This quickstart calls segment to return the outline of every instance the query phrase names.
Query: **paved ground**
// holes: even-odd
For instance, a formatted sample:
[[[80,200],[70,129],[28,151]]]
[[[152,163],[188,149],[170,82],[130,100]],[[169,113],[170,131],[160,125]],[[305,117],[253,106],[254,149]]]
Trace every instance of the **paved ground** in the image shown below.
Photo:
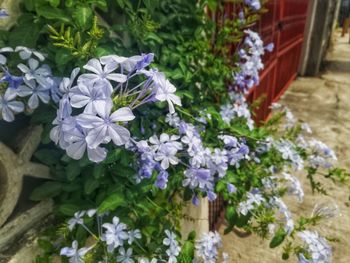
[[[327,63],[324,72],[318,77],[298,78],[283,97],[281,103],[289,107],[298,118],[309,123],[313,129],[315,137],[323,141],[334,149],[339,159],[339,165],[350,170],[350,50],[350,46],[347,42],[349,36],[341,38],[337,32],[334,40],[333,47],[327,55]],[[339,242],[333,244],[334,251],[333,263],[350,263],[350,215],[349,188],[333,184],[327,180],[323,180],[329,192],[329,196],[312,195],[305,178],[299,178],[304,182],[305,200],[301,205],[292,206],[292,212],[301,215],[310,215],[315,203],[334,202],[340,207],[342,215],[330,221],[323,221],[323,226],[318,229],[323,234],[339,238]],[[224,250],[230,254],[230,262],[235,263],[277,263],[284,262],[280,257],[280,249],[268,249],[268,242],[262,240],[255,236],[240,238],[232,233],[223,237]],[[287,262],[296,262],[295,257]]]

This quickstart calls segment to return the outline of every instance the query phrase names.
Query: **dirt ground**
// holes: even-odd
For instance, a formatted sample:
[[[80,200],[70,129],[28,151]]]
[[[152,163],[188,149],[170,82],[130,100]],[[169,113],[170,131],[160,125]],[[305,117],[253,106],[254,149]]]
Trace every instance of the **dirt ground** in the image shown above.
[[[293,83],[280,102],[289,107],[297,118],[309,123],[313,131],[313,136],[324,142],[335,150],[338,158],[338,165],[350,171],[350,47],[348,43],[349,35],[342,38],[338,32],[334,36],[334,42],[326,57],[326,67],[319,77],[307,77],[299,78]],[[333,243],[333,263],[350,263],[350,205],[349,196],[350,192],[348,187],[336,185],[326,179],[322,179],[330,196],[324,196],[317,194],[313,195],[305,177],[298,176],[303,183],[305,194],[304,202],[300,204],[293,204],[290,209],[297,215],[310,215],[315,204],[325,203],[335,203],[341,209],[341,216],[328,221],[323,221],[322,225],[317,228],[321,234],[338,238],[339,242]],[[228,252],[230,258],[229,262],[236,263],[275,263],[286,262],[281,259],[281,249],[270,249],[267,242],[254,235],[245,238],[241,238],[231,233],[223,237],[223,251]],[[288,262],[296,262],[296,258],[292,257]],[[220,231],[222,234],[225,227],[221,227]]]

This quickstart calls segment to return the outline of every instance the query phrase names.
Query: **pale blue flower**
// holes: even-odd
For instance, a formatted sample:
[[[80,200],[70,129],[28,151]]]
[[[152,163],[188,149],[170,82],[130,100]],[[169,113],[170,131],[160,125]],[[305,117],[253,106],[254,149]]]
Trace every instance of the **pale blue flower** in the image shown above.
[[[161,163],[161,167],[165,170],[168,169],[170,164],[175,165],[179,163],[179,159],[176,156],[178,150],[170,144],[168,143],[166,144],[162,144],[155,155],[155,160],[160,162]]]
[[[105,148],[101,147],[91,148],[87,145],[86,138],[86,130],[82,128],[75,128],[68,131],[66,131],[64,135],[64,139],[70,144],[65,148],[67,155],[73,159],[78,160],[82,158],[85,152],[86,151],[87,151],[87,155],[90,161],[95,162],[97,163],[102,161],[106,158],[107,154],[107,150]]]
[[[24,105],[22,102],[13,100],[16,98],[16,94],[7,89],[4,95],[0,95],[0,108],[2,119],[8,122],[12,122],[15,118],[14,114],[22,112],[24,109]]]
[[[36,56],[40,61],[44,61],[45,59],[44,55],[36,50],[21,46],[18,46],[15,48],[15,52],[19,52],[19,55],[21,59],[26,60],[32,57],[32,55]]]
[[[126,107],[120,108],[111,114],[111,110],[113,105],[111,103],[107,103],[105,107],[96,109],[98,116],[91,114],[82,114],[77,117],[78,123],[83,127],[89,129],[86,139],[88,146],[92,148],[96,148],[102,143],[108,143],[112,140],[115,145],[119,146],[124,144],[129,141],[130,137],[129,131],[125,128],[115,123],[118,122],[126,122],[134,119],[135,117],[132,112],[130,108]]]
[[[190,168],[184,171],[185,178],[182,183],[183,186],[186,187],[188,186],[190,189],[194,189],[198,187],[200,190],[205,192],[213,188],[213,182],[212,184],[213,179],[211,175],[209,170],[207,169],[202,168],[198,169],[192,168]]]
[[[60,109],[58,117],[60,118],[64,118],[70,115],[72,110],[71,108],[69,96],[71,91],[72,86],[80,70],[79,68],[75,68],[71,73],[71,74],[70,78],[68,78],[64,77],[59,85],[59,90],[62,95],[62,97],[60,101],[59,102],[59,109]]]
[[[85,248],[85,247],[78,249],[78,243],[75,239],[75,241],[73,241],[71,249],[70,247],[65,247],[61,249],[60,254],[61,255],[63,255],[69,257],[69,263],[84,263],[83,256],[84,258],[85,254],[92,248]]]
[[[166,115],[165,122],[167,123],[171,126],[176,128],[179,127],[180,123],[180,119],[177,113],[172,113],[174,114],[169,113]]]
[[[43,103],[47,104],[49,102],[50,98],[50,89],[41,85],[37,85],[34,79],[30,80],[24,79],[24,84],[26,85],[20,85],[17,92],[20,97],[23,97],[30,96],[28,101],[28,105],[30,109],[36,109],[39,105],[39,98]]]
[[[128,240],[129,237],[127,231],[126,232],[127,226],[123,223],[121,223],[119,218],[115,216],[114,216],[112,220],[113,224],[107,223],[105,223],[101,226],[106,229],[106,231],[102,236],[102,240],[105,241],[108,246],[108,249],[111,253],[115,248],[123,246],[124,242],[124,241]]]
[[[6,10],[1,8],[0,11],[0,19],[3,18],[5,18],[9,16],[9,15]]]
[[[120,247],[118,251],[119,253],[119,254],[116,258],[117,262],[126,263],[133,263],[135,262],[131,257],[133,253],[133,252],[132,248],[128,248],[126,252],[123,247]]]
[[[198,240],[196,240],[195,248],[196,250],[196,256],[201,259],[206,263],[213,263],[217,262],[218,257],[219,249],[222,245],[221,237],[220,236],[218,232],[210,232],[206,233],[203,233],[201,238]]]
[[[175,111],[174,104],[180,106],[182,105],[181,102],[180,98],[176,95],[174,94],[176,90],[175,86],[169,82],[170,81],[166,79],[164,75],[163,75],[156,81],[155,82],[157,87],[155,97],[158,101],[167,101],[169,107],[169,111],[172,115]]]
[[[166,251],[167,256],[169,257],[168,262],[171,263],[176,263],[177,261],[176,257],[179,255],[180,251],[181,250],[177,240],[176,239],[176,235],[175,233],[168,230],[165,230],[165,233],[167,237],[163,239],[163,243],[164,245],[169,247]]]
[[[5,65],[7,61],[7,58],[2,54],[1,53],[9,52],[13,52],[14,50],[12,48],[8,47],[3,47],[5,48],[0,48],[0,65]]]
[[[18,68],[24,73],[24,78],[29,81],[32,80],[36,80],[40,85],[44,87],[53,83],[50,77],[51,75],[51,70],[49,66],[47,65],[43,65],[39,67],[39,62],[36,60],[32,58],[31,57],[28,61],[28,66],[27,66],[23,64],[18,64]]]
[[[101,63],[98,59],[94,58],[90,59],[86,65],[84,65],[84,69],[85,69],[94,73],[86,73],[81,75],[78,80],[80,83],[80,81],[84,82],[88,85],[90,82],[90,85],[95,82],[103,82],[112,94],[113,89],[111,84],[110,81],[114,81],[118,83],[122,83],[126,82],[127,78],[127,76],[119,73],[111,73],[118,68],[118,64],[114,63],[115,64],[106,64],[103,68],[101,64]]]
[[[260,9],[261,7],[261,5],[260,0],[245,0],[245,4],[249,5],[252,9],[256,11]]]
[[[84,221],[83,217],[86,213],[86,211],[79,211],[75,213],[74,212],[74,217],[68,220],[68,227],[71,232],[77,224],[80,225],[84,223]]]
[[[231,183],[227,183],[227,187],[228,193],[236,193],[237,192],[237,188],[232,184]]]
[[[93,114],[97,113],[97,108],[101,109],[105,108],[107,103],[112,103],[110,96],[104,89],[105,85],[104,83],[98,82],[93,83],[90,85],[87,83],[80,82],[77,86],[73,87],[70,91],[70,103],[72,107],[79,108],[84,108],[84,113]]]
[[[311,256],[310,260],[306,262],[315,263],[320,263],[318,262],[327,263],[331,263],[332,261],[332,250],[328,243],[326,239],[321,236],[315,231],[303,230],[305,231],[298,232],[298,236],[305,242],[307,246],[306,248]],[[301,261],[298,262],[305,262],[305,260],[303,259],[305,259],[300,253],[299,257],[300,257]]]
[[[141,233],[139,229],[135,229],[135,230],[128,231],[128,244],[131,245],[135,240],[136,239],[140,239],[142,238]]]

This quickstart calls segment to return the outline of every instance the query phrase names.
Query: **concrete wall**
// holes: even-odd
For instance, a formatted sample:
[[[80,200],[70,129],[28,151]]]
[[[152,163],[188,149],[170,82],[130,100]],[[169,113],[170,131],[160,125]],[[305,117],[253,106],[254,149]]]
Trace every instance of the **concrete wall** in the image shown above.
[[[308,20],[305,29],[305,35],[302,55],[300,63],[299,74],[303,76],[304,75],[313,76],[318,74],[322,65],[323,59],[329,46],[331,37],[339,11],[340,4],[341,0],[310,0],[308,15]]]

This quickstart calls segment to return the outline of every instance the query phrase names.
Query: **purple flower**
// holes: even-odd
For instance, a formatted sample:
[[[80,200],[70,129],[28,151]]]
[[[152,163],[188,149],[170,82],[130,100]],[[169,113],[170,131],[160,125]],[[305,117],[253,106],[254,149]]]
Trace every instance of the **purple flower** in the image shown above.
[[[158,174],[157,179],[155,183],[156,186],[161,189],[165,189],[167,186],[168,179],[169,173],[164,170],[163,170]]]
[[[30,109],[36,109],[39,105],[39,99],[44,103],[48,103],[50,99],[49,90],[50,92],[49,88],[47,88],[41,85],[37,85],[35,81],[33,79],[31,80],[24,79],[24,83],[27,85],[23,85],[19,86],[18,91],[18,95],[21,97],[25,97],[30,95],[30,97],[28,101],[28,105]]]
[[[214,201],[217,197],[216,193],[213,192],[213,191],[209,191],[208,190],[207,195],[209,201]]]
[[[23,111],[24,109],[24,105],[22,102],[18,101],[14,101],[16,94],[7,89],[4,95],[0,95],[0,109],[3,120],[7,121],[8,122],[12,122],[14,119],[14,113],[18,113]]]
[[[152,53],[148,53],[150,54],[143,54],[142,56],[142,60],[138,61],[135,67],[136,70],[140,70],[146,67],[152,62],[154,58],[154,54]]]
[[[199,206],[200,202],[200,201],[197,195],[193,195],[192,200],[192,204],[196,206]]]
[[[108,143],[112,140],[115,145],[119,146],[124,144],[129,141],[130,137],[129,131],[125,128],[115,123],[118,122],[124,122],[132,120],[135,118],[130,108],[126,107],[120,108],[116,111],[111,114],[112,103],[107,103],[105,107],[96,109],[98,116],[91,114],[82,114],[77,117],[78,122],[81,126],[85,128],[90,129],[87,135],[86,139],[88,146],[92,148],[96,148],[102,143]]]
[[[21,76],[17,76],[11,75],[8,71],[4,70],[4,74],[2,78],[0,79],[0,83],[8,83],[8,90],[9,88],[11,93],[12,92],[16,93],[17,88],[23,83],[23,77]]]
[[[199,168],[201,169],[189,168],[191,169],[187,169],[184,173],[186,178],[184,179],[182,183],[184,187],[189,186],[190,189],[194,189],[198,187],[199,187],[200,190],[205,191],[206,191],[213,188],[212,182],[212,178],[209,170],[207,169]]]
[[[229,193],[236,193],[237,191],[237,189],[233,184],[229,183],[227,185],[227,189]]]

